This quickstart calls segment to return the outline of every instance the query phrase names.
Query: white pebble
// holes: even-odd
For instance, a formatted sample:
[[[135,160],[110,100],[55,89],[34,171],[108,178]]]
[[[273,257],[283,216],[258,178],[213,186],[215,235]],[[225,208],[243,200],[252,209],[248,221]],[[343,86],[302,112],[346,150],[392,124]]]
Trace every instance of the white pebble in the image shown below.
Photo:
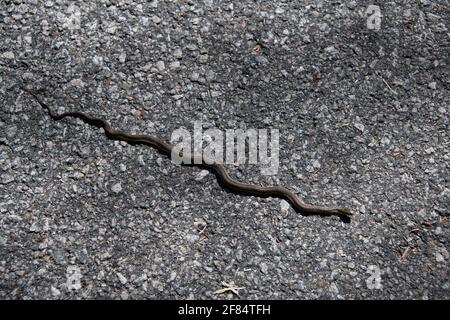
[[[195,179],[196,181],[200,181],[201,180],[210,173],[209,172],[208,170],[201,170],[197,175]]]
[[[10,51],[6,52],[4,52],[2,56],[4,57],[2,58],[9,59],[14,59],[15,57],[14,53]]]
[[[115,184],[111,187],[111,190],[116,193],[120,193],[122,190],[122,188],[121,183],[117,183]]]
[[[160,72],[165,70],[165,65],[164,61],[161,61],[161,60],[157,62],[156,65],[157,68]]]
[[[289,203],[287,201],[283,200],[281,200],[280,203],[281,212],[283,213],[287,213],[290,207]]]
[[[52,286],[51,287],[51,292],[53,296],[59,296],[61,292],[56,288]]]
[[[181,59],[183,55],[182,50],[178,48],[179,49],[175,49],[173,54],[175,58],[180,59]]]
[[[123,285],[127,283],[127,281],[128,281],[126,277],[124,276],[119,272],[118,271],[117,275],[119,279],[119,280]]]
[[[360,132],[364,132],[364,130],[365,128],[363,124],[359,123],[355,123],[354,125],[356,129],[357,128]]]

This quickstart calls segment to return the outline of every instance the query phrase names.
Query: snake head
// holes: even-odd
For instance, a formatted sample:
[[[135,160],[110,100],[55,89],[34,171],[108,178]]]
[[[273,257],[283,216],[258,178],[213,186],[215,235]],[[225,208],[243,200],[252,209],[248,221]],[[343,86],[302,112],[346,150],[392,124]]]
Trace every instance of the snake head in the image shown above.
[[[346,207],[342,208],[337,208],[338,213],[349,217],[353,215],[353,214],[350,208],[345,208]]]

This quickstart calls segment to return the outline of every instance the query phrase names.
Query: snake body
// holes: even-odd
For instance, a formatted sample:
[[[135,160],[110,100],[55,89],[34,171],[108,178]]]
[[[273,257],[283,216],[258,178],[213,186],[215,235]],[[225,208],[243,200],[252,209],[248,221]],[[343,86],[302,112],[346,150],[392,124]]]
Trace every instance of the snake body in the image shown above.
[[[210,168],[215,171],[225,187],[240,193],[262,197],[275,197],[287,200],[293,207],[296,210],[303,214],[310,215],[337,215],[347,219],[353,214],[349,208],[329,207],[319,206],[308,204],[303,201],[294,193],[285,187],[279,186],[259,186],[247,183],[241,182],[231,177],[220,163],[214,162],[208,164],[202,158],[201,166]],[[145,135],[136,135],[113,129],[107,121],[99,118],[89,116],[81,112],[67,112],[59,114],[55,114],[51,109],[38,95],[22,86],[22,90],[30,94],[38,103],[41,107],[45,109],[50,117],[54,120],[61,120],[68,117],[78,118],[87,123],[104,129],[106,136],[111,139],[124,141],[128,143],[148,145],[169,156],[170,156],[174,146],[158,137]],[[193,156],[190,162],[196,164],[195,158]]]

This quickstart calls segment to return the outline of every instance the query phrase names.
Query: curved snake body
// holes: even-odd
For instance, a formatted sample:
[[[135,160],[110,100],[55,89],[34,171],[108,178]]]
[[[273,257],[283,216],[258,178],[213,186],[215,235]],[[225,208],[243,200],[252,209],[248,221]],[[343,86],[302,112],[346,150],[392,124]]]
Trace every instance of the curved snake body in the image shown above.
[[[275,197],[285,199],[298,211],[303,214],[326,215],[337,215],[348,219],[353,214],[349,208],[329,207],[311,205],[304,202],[294,193],[285,187],[279,186],[259,186],[247,183],[241,182],[233,178],[228,174],[223,165],[215,162],[208,164],[203,161],[201,165],[213,169],[226,187],[237,192],[252,195],[263,197]],[[112,139],[125,141],[129,143],[145,144],[150,146],[170,156],[174,146],[157,137],[145,135],[136,135],[113,129],[109,123],[102,119],[89,116],[81,112],[67,112],[60,114],[55,114],[47,104],[37,95],[33,92],[25,88],[21,89],[30,94],[47,112],[53,120],[60,120],[69,117],[79,118],[85,122],[104,129],[106,135]],[[197,163],[192,160],[191,163]]]

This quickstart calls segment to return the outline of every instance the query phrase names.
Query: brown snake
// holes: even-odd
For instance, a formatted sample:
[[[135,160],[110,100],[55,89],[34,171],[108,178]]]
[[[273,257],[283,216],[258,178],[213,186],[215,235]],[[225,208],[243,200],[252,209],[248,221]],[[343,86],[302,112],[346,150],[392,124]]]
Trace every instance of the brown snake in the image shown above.
[[[304,202],[294,193],[285,187],[279,186],[259,186],[241,182],[234,179],[228,174],[223,165],[216,162],[209,164],[203,163],[200,165],[214,170],[220,178],[225,187],[240,193],[262,197],[275,197],[285,199],[298,211],[303,214],[310,215],[337,215],[347,219],[353,214],[349,208],[327,207],[311,205]],[[102,119],[89,116],[81,112],[67,112],[60,114],[53,113],[49,106],[37,95],[23,86],[22,90],[30,94],[38,102],[41,107],[45,109],[53,120],[60,120],[67,117],[71,117],[78,118],[87,123],[103,129],[108,138],[115,140],[120,140],[135,144],[141,144],[148,145],[155,148],[166,155],[170,156],[174,146],[157,137],[144,135],[136,135],[113,129],[109,123]]]

